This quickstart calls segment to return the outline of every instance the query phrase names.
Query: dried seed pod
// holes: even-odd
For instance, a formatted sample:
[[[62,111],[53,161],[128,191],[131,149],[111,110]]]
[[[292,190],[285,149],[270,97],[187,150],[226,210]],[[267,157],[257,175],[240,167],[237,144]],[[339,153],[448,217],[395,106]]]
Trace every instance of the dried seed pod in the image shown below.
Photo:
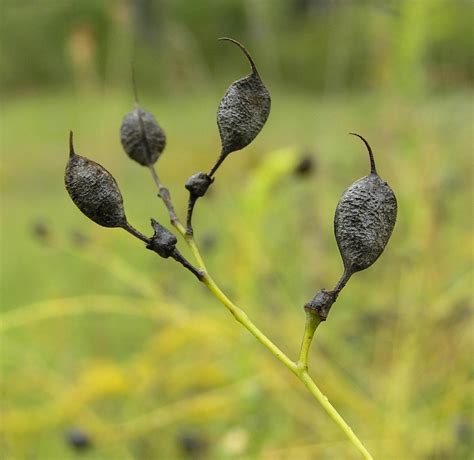
[[[65,186],[71,198],[80,211],[96,223],[105,227],[125,227],[127,223],[124,210],[122,195],[114,178],[106,169],[97,163],[75,153],[73,145],[73,134],[70,130],[69,142],[70,152],[68,161],[65,172]]]
[[[222,38],[219,40],[228,40],[235,44],[243,51],[250,63],[252,70],[251,74],[233,83],[228,89],[220,103],[217,115],[217,122],[220,134],[222,146],[222,156],[225,156],[234,151],[242,149],[246,146],[256,137],[263,127],[270,113],[271,101],[269,92],[262,81],[251,56],[242,44],[230,38]]]
[[[370,145],[363,137],[354,133],[350,133],[361,138],[365,144],[369,153],[371,169],[370,174],[352,184],[344,193],[337,206],[334,219],[334,231],[337,242],[344,264],[346,275],[365,269],[372,265],[382,253],[391,235],[395,224],[397,213],[397,203],[395,195],[389,185],[379,177],[376,170],[374,158]]]
[[[123,119],[120,131],[121,141],[123,148],[129,157],[143,166],[151,166],[157,161],[164,149],[166,144],[166,137],[164,132],[152,114],[144,110],[137,104],[135,108],[132,112],[127,113]]]
[[[370,174],[355,182],[345,191],[337,206],[334,219],[334,232],[344,265],[344,271],[333,291],[320,290],[304,307],[306,311],[317,315],[321,321],[326,320],[332,306],[343,288],[354,273],[370,267],[382,253],[391,235],[396,221],[397,209],[397,203],[395,195],[389,185],[378,176],[371,147],[363,137],[354,133],[350,133],[362,139],[368,150],[371,168]]]

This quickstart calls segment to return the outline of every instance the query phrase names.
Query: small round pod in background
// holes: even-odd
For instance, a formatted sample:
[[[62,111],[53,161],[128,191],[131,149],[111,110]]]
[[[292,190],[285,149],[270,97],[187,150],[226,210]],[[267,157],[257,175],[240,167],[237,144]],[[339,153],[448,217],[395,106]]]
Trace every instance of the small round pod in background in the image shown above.
[[[112,175],[103,167],[99,164],[75,153],[73,143],[73,134],[70,130],[69,141],[69,158],[65,172],[65,186],[72,200],[83,214],[96,223],[104,227],[127,227],[127,222],[124,210],[122,196],[118,186]]]
[[[88,433],[81,429],[77,428],[73,428],[65,433],[65,439],[68,445],[72,448],[78,451],[84,451],[93,447],[92,441]]]
[[[143,166],[151,166],[158,160],[166,145],[166,137],[164,132],[152,114],[144,110],[136,104],[135,109],[124,116],[121,126],[120,131],[121,142],[124,150],[129,157]]]
[[[368,150],[371,168],[370,174],[353,183],[343,194],[336,208],[334,220],[334,232],[344,265],[346,278],[352,274],[370,267],[382,253],[392,233],[397,218],[397,201],[394,193],[390,186],[378,176],[371,147],[363,137],[354,133],[350,133],[362,139]]]

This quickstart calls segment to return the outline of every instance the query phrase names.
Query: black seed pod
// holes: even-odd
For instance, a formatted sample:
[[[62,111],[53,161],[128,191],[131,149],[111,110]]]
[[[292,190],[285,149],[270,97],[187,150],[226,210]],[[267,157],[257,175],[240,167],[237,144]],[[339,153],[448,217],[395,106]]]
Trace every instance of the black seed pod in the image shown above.
[[[151,113],[144,110],[137,105],[133,111],[126,114],[122,122],[120,133],[121,135],[121,141],[123,148],[129,157],[144,166],[151,166],[156,162],[165,148],[166,140],[165,133]]]
[[[370,174],[355,182],[345,191],[338,204],[334,219],[334,232],[347,275],[367,268],[373,264],[382,253],[391,235],[396,221],[397,211],[397,203],[395,195],[389,185],[379,177],[376,170],[374,158],[370,145],[363,137],[354,133],[350,133],[362,139],[368,149],[371,167]]]
[[[99,225],[106,227],[123,227],[127,225],[123,204],[122,195],[114,178],[106,169],[97,163],[75,153],[73,145],[73,134],[71,130],[69,138],[70,153],[65,172],[65,186],[71,198],[82,213]]]
[[[396,221],[397,209],[397,203],[396,198],[390,186],[378,176],[371,148],[367,141],[359,134],[350,133],[362,139],[368,149],[371,168],[370,174],[352,184],[344,193],[337,206],[334,219],[334,232],[344,265],[344,272],[333,291],[319,290],[313,298],[305,304],[305,310],[313,314],[317,314],[321,321],[326,320],[332,306],[343,288],[354,273],[370,267],[382,253],[391,235]]]
[[[263,127],[270,113],[271,101],[269,92],[262,81],[252,58],[246,49],[238,42],[229,38],[223,38],[220,40],[228,40],[235,44],[243,51],[250,63],[252,70],[251,74],[233,83],[228,89],[220,103],[217,115],[217,122],[220,134],[222,146],[222,156],[225,156],[234,151],[242,149],[246,146],[256,137]]]

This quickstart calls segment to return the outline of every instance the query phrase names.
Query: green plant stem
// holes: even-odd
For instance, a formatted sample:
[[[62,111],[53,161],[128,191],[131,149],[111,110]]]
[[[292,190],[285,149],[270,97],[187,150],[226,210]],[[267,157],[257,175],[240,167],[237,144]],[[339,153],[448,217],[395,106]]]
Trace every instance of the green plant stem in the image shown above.
[[[299,358],[298,363],[298,367],[303,370],[307,371],[308,367],[308,356],[310,348],[315,332],[321,321],[318,315],[317,315],[312,312],[306,311],[306,322],[304,334],[301,346]]]
[[[268,350],[293,373],[305,385],[307,389],[344,433],[365,460],[373,460],[373,458],[353,431],[321,391],[308,373],[307,366],[307,361],[309,349],[316,329],[320,322],[320,320],[317,316],[307,312],[306,326],[298,362],[294,362],[257,327],[250,319],[245,312],[238,307],[226,296],[208,273],[203,262],[203,259],[192,235],[186,235],[186,240],[198,264],[198,268],[202,271],[202,281],[213,295],[229,310],[236,320],[240,323]]]
[[[167,208],[171,222],[187,243],[198,265],[198,279],[204,283],[211,293],[229,310],[236,320],[240,323],[268,350],[300,380],[333,420],[345,434],[364,459],[372,460],[372,457],[362,443],[342,417],[331,404],[328,399],[321,391],[308,373],[308,355],[314,334],[321,320],[318,316],[311,312],[307,311],[305,330],[298,361],[294,362],[253,323],[244,311],[234,304],[222,291],[207,271],[205,264],[195,240],[190,226],[192,209],[188,215],[188,231],[181,223],[174,210],[168,190],[161,182],[153,166],[151,166],[150,170],[160,196]],[[215,171],[222,161],[219,161],[211,172],[211,176]],[[133,228],[126,228],[126,230],[137,236]]]
[[[183,235],[196,261],[199,269],[203,270],[206,274],[208,277],[206,266],[194,239],[193,235],[188,234],[184,228],[183,226],[184,231]]]
[[[203,282],[211,292],[220,302],[224,304],[238,322],[242,324],[246,329],[280,361],[293,372],[296,373],[296,364],[281,350],[250,320],[246,313],[234,304],[221,290],[206,271],[203,277]]]
[[[365,460],[372,460],[374,459],[347,423],[332,405],[327,398],[321,391],[306,370],[303,370],[297,375],[309,391],[325,410],[331,418],[340,428]]]

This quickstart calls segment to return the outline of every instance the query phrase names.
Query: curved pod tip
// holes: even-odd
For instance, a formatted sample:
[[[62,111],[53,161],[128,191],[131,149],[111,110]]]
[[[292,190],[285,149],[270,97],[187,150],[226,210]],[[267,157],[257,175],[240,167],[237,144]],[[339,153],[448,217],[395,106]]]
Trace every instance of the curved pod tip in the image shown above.
[[[222,37],[217,40],[222,41],[228,41],[232,43],[233,43],[240,48],[247,58],[251,66],[252,70],[253,73],[258,75],[258,72],[255,64],[252,57],[248,51],[241,43],[234,39],[227,37]]]
[[[252,73],[236,81],[230,85],[220,102],[217,115],[217,122],[221,141],[222,151],[218,161],[211,171],[211,177],[227,155],[232,152],[242,149],[252,142],[262,129],[270,113],[271,101],[270,95],[262,80],[248,51],[236,40],[227,37],[220,40],[230,41],[241,48],[247,57],[252,67]]]
[[[370,165],[371,169],[369,173],[378,175],[373,154],[371,147],[367,140],[362,136],[356,133],[350,132],[349,134],[360,138],[364,143],[365,144],[369,154],[370,161]]]
[[[75,153],[73,143],[73,131],[69,132],[69,156],[66,167],[64,179],[67,192],[74,203],[83,214],[96,223],[104,227],[123,227],[127,225],[121,192],[112,174],[99,164],[85,157],[79,155]]]
[[[74,148],[73,141],[73,132],[70,128],[69,133],[69,157],[71,158],[76,155]]]

